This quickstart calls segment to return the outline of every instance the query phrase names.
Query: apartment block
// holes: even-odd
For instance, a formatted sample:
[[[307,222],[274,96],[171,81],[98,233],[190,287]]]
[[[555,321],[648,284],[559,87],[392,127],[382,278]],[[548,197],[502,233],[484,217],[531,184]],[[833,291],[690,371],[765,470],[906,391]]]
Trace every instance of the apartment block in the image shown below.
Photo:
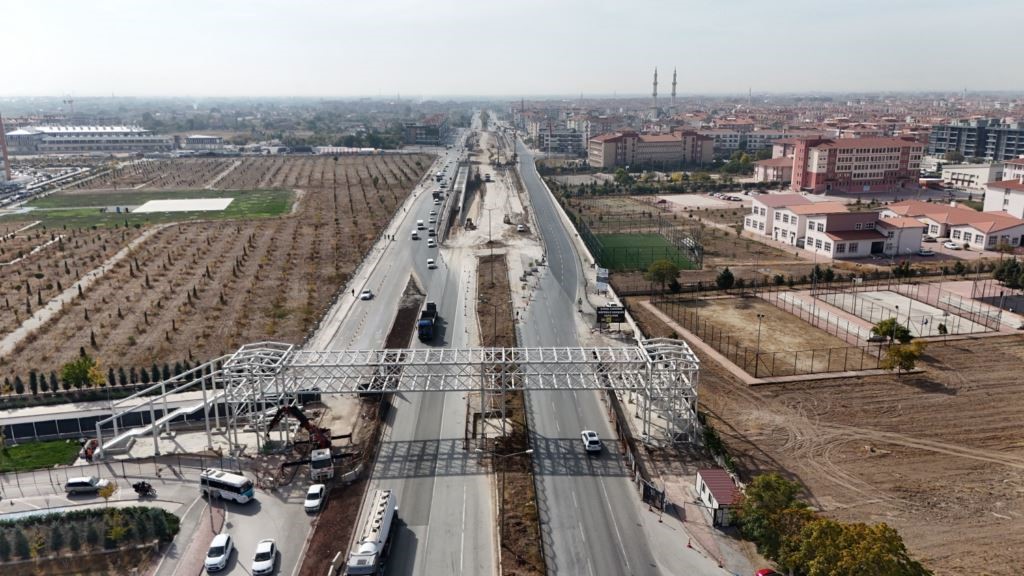
[[[933,126],[929,135],[928,151],[929,155],[942,156],[948,152],[958,152],[967,157],[985,158],[997,161],[1010,160],[1024,155],[1024,122],[1005,123],[998,119],[986,118],[976,118],[967,120],[958,120],[950,123]]]
[[[708,163],[713,160],[713,141],[692,131],[684,130],[676,130],[668,134],[643,134],[632,131],[625,131],[600,135],[588,141],[588,161],[592,167],[609,168],[627,166],[638,169],[645,168],[668,168],[683,165],[695,165]]]
[[[990,182],[986,184],[983,208],[985,212],[1004,212],[1016,218],[1024,219],[1024,174],[1019,174],[1016,179]]]

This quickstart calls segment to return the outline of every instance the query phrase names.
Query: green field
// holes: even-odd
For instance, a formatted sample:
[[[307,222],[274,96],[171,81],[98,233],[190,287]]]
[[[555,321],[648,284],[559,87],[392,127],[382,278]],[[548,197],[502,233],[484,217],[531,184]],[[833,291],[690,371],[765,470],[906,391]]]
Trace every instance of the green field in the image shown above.
[[[0,450],[0,473],[48,468],[58,465],[69,465],[73,463],[80,449],[79,443],[72,441],[57,440],[45,442],[33,442],[10,446]]]
[[[127,191],[92,193],[59,193],[31,201],[26,205],[30,210],[5,216],[6,218],[40,220],[46,226],[59,226],[82,227],[121,224],[126,221],[130,224],[142,224],[202,220],[235,219],[253,219],[275,217],[289,212],[294,201],[294,193],[286,190],[225,191],[209,190],[189,190],[185,191]],[[198,198],[229,198],[233,198],[233,202],[223,211],[174,212],[140,214],[116,212],[115,207],[137,207],[151,200]]]
[[[646,270],[652,262],[665,259],[675,262],[681,269],[693,269],[697,266],[682,252],[675,247],[665,238],[659,234],[600,234],[595,236],[601,245],[601,253],[598,259],[601,266],[613,270]]]

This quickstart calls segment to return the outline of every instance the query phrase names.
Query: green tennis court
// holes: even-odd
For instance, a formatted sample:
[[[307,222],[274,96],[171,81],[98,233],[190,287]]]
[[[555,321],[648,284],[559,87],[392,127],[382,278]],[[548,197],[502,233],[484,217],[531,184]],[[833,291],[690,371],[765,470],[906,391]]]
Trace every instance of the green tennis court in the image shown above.
[[[659,234],[600,234],[595,236],[601,247],[601,253],[598,259],[601,265],[612,270],[646,270],[652,262],[659,260],[666,259],[676,263],[681,269],[695,269],[696,265],[685,254],[670,243],[666,238]]]

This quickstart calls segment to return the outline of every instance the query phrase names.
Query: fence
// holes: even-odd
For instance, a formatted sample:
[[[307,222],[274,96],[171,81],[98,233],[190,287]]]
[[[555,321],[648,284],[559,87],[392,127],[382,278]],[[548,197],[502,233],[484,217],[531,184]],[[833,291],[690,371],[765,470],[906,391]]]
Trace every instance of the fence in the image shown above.
[[[742,339],[728,333],[685,305],[687,301],[667,299],[653,301],[662,311],[746,372],[756,378],[789,376],[880,369],[886,344],[882,343],[862,346],[837,347],[792,351],[763,352],[746,345]]]
[[[943,289],[938,284],[900,282],[898,278],[873,281],[839,281],[812,287],[812,295],[816,298],[874,324],[890,318],[906,319],[905,323],[915,337],[942,335],[939,326],[943,325],[947,334],[972,334],[999,330],[1001,323],[1001,311],[991,306]],[[896,307],[859,295],[865,292],[892,292],[920,302],[944,313],[938,314],[924,310],[915,315],[913,311],[913,302],[909,303],[907,310],[900,310]]]
[[[99,462],[75,466],[49,468],[31,471],[9,472],[0,474],[0,485],[3,497],[10,497],[17,493],[22,497],[36,495],[40,488],[49,486],[55,488],[59,492],[68,479],[85,476],[95,476],[113,480],[118,478],[125,479],[159,478],[178,479],[188,476],[198,480],[199,471],[210,467],[239,472],[241,468],[238,460],[232,457],[218,456],[203,456],[182,454],[151,457],[143,459],[130,459]]]
[[[852,345],[857,345],[868,340],[870,335],[870,329],[861,326],[854,322],[836,315],[818,306],[812,298],[810,302],[806,302],[790,290],[774,289],[768,287],[757,291],[757,296],[779,308],[838,338],[842,339]]]
[[[700,269],[703,265],[704,249],[687,231],[679,227],[670,225],[661,218],[660,213],[658,218],[636,217],[628,214],[622,217],[604,216],[601,222],[592,229],[586,222],[586,217],[566,208],[566,213],[590,252],[601,266],[609,268],[645,270],[654,260],[667,259],[684,268]],[[617,234],[644,234],[657,234],[664,239],[667,245],[655,246],[606,246],[598,235]]]

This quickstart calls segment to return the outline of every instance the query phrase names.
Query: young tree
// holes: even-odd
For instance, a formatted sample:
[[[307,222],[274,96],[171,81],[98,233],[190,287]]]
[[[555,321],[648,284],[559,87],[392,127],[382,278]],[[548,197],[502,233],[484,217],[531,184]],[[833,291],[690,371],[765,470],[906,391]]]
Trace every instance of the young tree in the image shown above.
[[[11,547],[10,543],[8,539],[6,530],[0,530],[0,562],[5,562],[9,561],[11,554]]]
[[[14,536],[13,538],[15,554],[21,559],[25,559],[26,560],[31,558],[31,548],[28,540],[22,528],[16,527],[14,530]]]
[[[718,275],[716,278],[716,284],[719,289],[727,290],[733,286],[735,282],[735,277],[728,267],[725,267]]]
[[[95,387],[100,385],[104,382],[104,377],[96,361],[85,353],[75,360],[64,365],[61,370],[61,377],[67,386],[73,386],[77,388],[88,387]]]
[[[679,272],[679,268],[672,260],[662,259],[651,263],[645,275],[646,279],[652,282],[658,283],[661,287],[661,291],[664,292],[667,284],[671,281],[676,280]]]
[[[50,533],[50,550],[54,553],[60,553],[63,549],[65,544],[63,531],[59,523],[55,523],[51,526]]]
[[[68,541],[68,548],[73,552],[78,552],[81,547],[81,541],[79,533],[79,527],[77,524],[71,526],[69,530]]]
[[[920,339],[907,344],[902,344],[890,346],[886,351],[886,355],[883,359],[880,365],[883,369],[892,370],[896,370],[899,377],[903,371],[910,371],[916,366],[916,362],[922,355],[926,347],[926,343]]]
[[[85,533],[85,537],[87,544],[91,547],[95,547],[99,542],[99,533],[94,522],[89,522],[86,529]]]
[[[49,378],[49,389],[54,392],[57,392],[59,389],[58,377],[54,371],[51,371]]]
[[[98,490],[98,494],[103,498],[105,502],[105,506],[109,506],[109,499],[113,496],[117,489],[115,482],[110,482],[109,484],[103,487]]]
[[[888,318],[875,324],[871,331],[873,333],[887,338],[890,342],[897,341],[903,344],[910,342],[913,337],[909,329],[898,321],[896,318]]]
[[[34,396],[35,395],[38,394],[39,384],[39,378],[37,372],[34,370],[30,370],[29,379],[29,388]]]
[[[785,510],[806,507],[796,498],[801,489],[799,484],[787,480],[775,473],[757,475],[748,486],[737,510],[737,516],[742,533],[757,545],[758,551],[769,558],[777,558],[781,547],[781,513]]]
[[[14,391],[18,394],[23,394],[25,390],[25,387],[23,382],[19,375],[16,375],[13,383]]]
[[[107,384],[112,387],[117,385],[116,376],[113,367],[109,367],[107,375]]]

